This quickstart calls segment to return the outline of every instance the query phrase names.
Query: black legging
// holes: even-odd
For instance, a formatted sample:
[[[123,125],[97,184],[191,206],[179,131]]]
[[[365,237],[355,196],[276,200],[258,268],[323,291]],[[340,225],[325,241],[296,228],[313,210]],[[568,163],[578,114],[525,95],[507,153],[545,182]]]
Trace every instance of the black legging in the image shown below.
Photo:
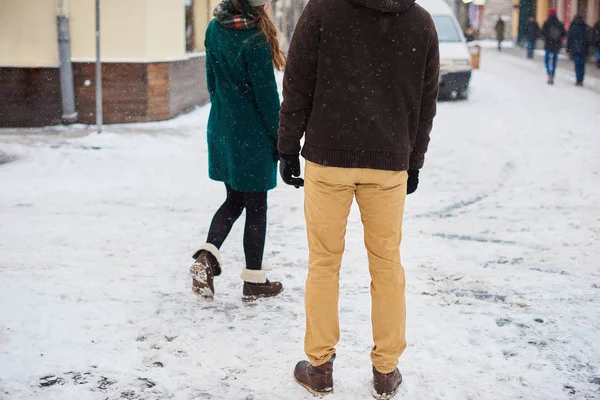
[[[230,186],[226,184],[227,196],[226,200],[214,216],[208,234],[207,243],[211,244],[220,249],[235,223],[246,208],[246,219],[243,243],[246,261],[246,268],[253,270],[261,270],[264,252],[266,234],[267,218],[267,192],[242,192],[234,191]]]

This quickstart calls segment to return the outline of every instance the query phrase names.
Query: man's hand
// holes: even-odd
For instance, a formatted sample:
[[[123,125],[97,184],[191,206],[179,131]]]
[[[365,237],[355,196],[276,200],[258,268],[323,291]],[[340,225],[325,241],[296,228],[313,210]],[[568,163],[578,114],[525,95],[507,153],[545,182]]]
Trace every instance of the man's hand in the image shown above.
[[[280,154],[280,174],[282,179],[286,184],[299,188],[304,186],[304,180],[300,178],[301,172],[300,160],[299,155],[290,155]]]
[[[407,190],[407,194],[411,194],[415,192],[417,189],[419,182],[419,170],[413,169],[409,169],[408,172]]]

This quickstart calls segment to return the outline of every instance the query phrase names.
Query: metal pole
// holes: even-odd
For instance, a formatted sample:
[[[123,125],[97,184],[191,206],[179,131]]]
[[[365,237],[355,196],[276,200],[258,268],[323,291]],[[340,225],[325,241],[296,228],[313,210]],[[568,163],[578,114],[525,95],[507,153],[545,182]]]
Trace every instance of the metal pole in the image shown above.
[[[97,125],[98,133],[102,132],[103,117],[102,96],[102,70],[101,65],[100,42],[100,0],[95,0],[96,8],[95,6],[96,20],[96,121]]]
[[[75,98],[73,78],[73,73],[71,61],[69,24],[68,11],[68,0],[58,0],[57,5],[57,15],[60,65],[59,69],[60,76],[62,107],[62,121],[67,124],[76,122],[78,115],[75,104]]]

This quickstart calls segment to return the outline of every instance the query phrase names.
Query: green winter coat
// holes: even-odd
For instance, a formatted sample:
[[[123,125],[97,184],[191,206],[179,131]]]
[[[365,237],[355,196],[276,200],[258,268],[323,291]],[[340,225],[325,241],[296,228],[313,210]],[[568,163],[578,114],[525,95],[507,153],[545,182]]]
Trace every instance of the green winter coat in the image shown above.
[[[276,187],[277,181],[277,164],[275,157],[278,139],[277,133],[279,121],[280,102],[269,45],[264,36],[257,29],[239,30],[226,28],[214,19],[208,26],[205,40],[207,68],[207,83],[212,105],[207,128],[209,163],[209,175],[211,179],[229,184],[233,190],[247,192],[265,192]]]

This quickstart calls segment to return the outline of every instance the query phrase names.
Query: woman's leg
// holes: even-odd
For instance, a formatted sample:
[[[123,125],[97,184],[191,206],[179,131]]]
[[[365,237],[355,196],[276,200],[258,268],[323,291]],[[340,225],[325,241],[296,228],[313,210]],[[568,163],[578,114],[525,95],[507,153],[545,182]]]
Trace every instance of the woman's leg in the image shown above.
[[[240,216],[244,208],[243,197],[243,193],[234,191],[230,186],[226,185],[227,197],[225,201],[214,216],[209,231],[207,241],[194,255],[195,262],[190,269],[190,273],[192,278],[193,292],[207,300],[213,300],[215,291],[214,286],[214,277],[221,274],[221,262],[219,250],[225,240],[229,234],[235,222]]]
[[[242,270],[241,278],[244,280],[243,293],[243,301],[253,301],[261,298],[277,296],[284,288],[280,282],[272,282],[268,280],[266,276],[267,272],[262,263],[263,259],[266,233],[267,219],[267,192],[248,192],[244,194],[244,203],[246,210],[246,223],[244,235],[244,247],[246,262],[246,268]]]
[[[246,211],[246,222],[244,236],[244,249],[246,261],[246,268],[252,270],[261,270],[262,266],[266,236],[267,218],[267,192],[247,192],[243,194],[244,198],[244,204]]]
[[[214,245],[218,249],[220,249],[231,230],[234,224],[241,215],[244,209],[244,194],[241,192],[236,192],[228,185],[226,185],[227,197],[224,203],[214,215],[208,234],[207,243]]]

